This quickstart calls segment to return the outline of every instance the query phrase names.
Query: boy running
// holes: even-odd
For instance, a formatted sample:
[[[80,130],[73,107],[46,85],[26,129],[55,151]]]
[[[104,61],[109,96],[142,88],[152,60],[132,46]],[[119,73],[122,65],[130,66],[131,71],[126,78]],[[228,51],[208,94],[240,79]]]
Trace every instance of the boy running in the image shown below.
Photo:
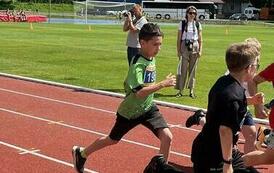
[[[172,134],[167,124],[159,110],[153,101],[154,92],[167,87],[175,86],[176,82],[176,77],[170,74],[162,81],[156,84],[156,74],[155,57],[159,52],[162,42],[163,34],[160,29],[156,24],[148,23],[141,28],[139,35],[139,40],[141,45],[140,54],[137,54],[131,62],[128,73],[124,83],[126,95],[124,99],[118,108],[116,121],[109,135],[108,136],[99,138],[86,148],[75,146],[73,147],[72,151],[74,166],[78,173],[82,173],[84,170],[84,165],[87,158],[89,156],[94,152],[111,145],[118,143],[125,134],[138,125],[141,124],[150,129],[161,142],[159,153],[163,154],[165,159],[167,160],[169,155],[172,138]]]
[[[256,72],[257,66],[258,68],[257,50],[254,46],[244,43],[236,43],[238,44],[233,44],[227,49],[225,58],[227,67],[230,73],[219,78],[210,90],[208,98],[208,105],[206,118],[206,122],[204,125],[202,130],[194,140],[192,147],[191,160],[192,160],[195,173],[207,173],[216,172],[229,173],[247,169],[244,165],[242,159],[242,154],[234,147],[236,144],[238,139],[237,137],[243,124],[243,121],[247,111],[247,100],[245,94],[245,90],[242,85],[245,82],[252,80]]]
[[[243,125],[241,131],[245,139],[244,149],[244,153],[247,153],[255,150],[256,148],[256,130],[255,123],[253,119],[253,117],[249,109],[244,119]],[[204,125],[206,120],[205,115],[206,117],[206,112],[202,110],[197,110],[194,114],[187,119],[186,123],[186,127],[190,127],[195,124],[203,126]],[[246,90],[247,104],[250,105],[256,105],[262,103],[259,101],[263,101],[263,94],[259,93],[251,97],[249,93],[247,81],[242,85]],[[249,44],[253,46],[257,49],[258,54],[257,55],[259,60],[260,57],[261,45],[259,41],[255,38],[247,38],[244,42],[244,43]],[[229,74],[229,73],[228,69],[225,75]]]

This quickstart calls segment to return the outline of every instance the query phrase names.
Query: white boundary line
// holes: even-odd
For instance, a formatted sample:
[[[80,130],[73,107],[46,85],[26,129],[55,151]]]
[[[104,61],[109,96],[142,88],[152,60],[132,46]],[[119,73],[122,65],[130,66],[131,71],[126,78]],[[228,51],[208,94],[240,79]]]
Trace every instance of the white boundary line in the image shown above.
[[[50,102],[55,102],[68,105],[82,108],[93,110],[99,111],[112,114],[115,114],[116,112],[106,110],[90,106],[87,106],[75,103],[59,100],[51,98],[29,94],[17,91],[10,90],[2,88],[0,88],[1,91],[3,91],[16,94],[30,97],[37,98],[43,100],[52,101]]]
[[[16,94],[25,96],[32,97],[44,100],[55,102],[59,103],[73,106],[83,108],[92,110],[99,111],[107,113],[114,115],[116,114],[116,112],[107,110],[94,107],[90,106],[87,106],[70,102],[54,99],[46,97],[34,95],[20,92],[6,89],[2,88],[0,88],[0,91],[8,92]],[[172,128],[177,128],[189,130],[198,132],[201,130],[192,129],[194,128],[189,128],[185,127],[180,124],[169,124],[171,123],[167,124]],[[57,123],[55,122],[50,122],[53,123]]]
[[[103,109],[98,108],[89,106],[85,106],[83,105],[70,102],[68,102],[60,100],[50,98],[41,96],[34,95],[20,92],[6,89],[2,88],[0,88],[1,92],[2,91],[8,92],[16,94],[21,95],[32,97],[45,100],[59,103],[64,104],[70,105],[83,108],[99,111],[107,113],[114,115],[116,114],[116,112],[110,111]],[[172,124],[168,123],[168,126],[171,128],[177,128],[187,130],[198,132],[200,132],[201,131],[193,128],[188,128],[184,126],[181,124]],[[48,123],[49,124],[56,124],[58,122],[63,122],[61,121],[53,121]],[[241,139],[240,139],[238,140],[245,141]]]
[[[109,134],[105,134],[100,132],[87,129],[71,125],[60,122],[57,122],[49,119],[43,118],[38,117],[22,113],[6,109],[2,108],[0,108],[0,111],[2,111],[21,116],[37,120],[42,121],[49,123],[56,123],[54,124],[69,128],[74,129],[85,132],[98,135],[101,136],[106,136]],[[138,142],[130,140],[129,140],[122,138],[121,140],[128,143],[137,145],[145,147],[156,150],[159,150],[159,148],[154,146]],[[173,151],[170,151],[170,153],[175,155],[185,157],[190,158],[190,156],[185,154]]]
[[[34,82],[50,85],[61,87],[78,90],[81,91],[91,92],[96,94],[107,95],[107,96],[123,98],[125,96],[122,94],[105,91],[97,90],[83,87],[72,85],[49,81],[26,77],[15,75],[4,73],[0,73],[0,76],[2,76],[17,79]],[[184,105],[172,103],[161,101],[155,100],[155,103],[162,106],[180,109],[190,111],[195,111],[202,108],[195,107],[191,106]],[[269,125],[269,124],[268,120],[262,119],[254,118],[254,120],[256,123],[265,124]],[[206,109],[202,109],[205,111],[206,111]]]
[[[34,152],[32,152],[29,150],[19,147],[15,145],[10,144],[2,141],[0,141],[0,144],[5,146],[11,148],[18,150],[19,150],[28,154],[32,155],[48,160],[58,163],[68,166],[73,168],[74,167],[73,164],[67,162],[51,157],[38,153]],[[85,172],[94,173],[98,173],[98,172],[88,169],[85,168]]]

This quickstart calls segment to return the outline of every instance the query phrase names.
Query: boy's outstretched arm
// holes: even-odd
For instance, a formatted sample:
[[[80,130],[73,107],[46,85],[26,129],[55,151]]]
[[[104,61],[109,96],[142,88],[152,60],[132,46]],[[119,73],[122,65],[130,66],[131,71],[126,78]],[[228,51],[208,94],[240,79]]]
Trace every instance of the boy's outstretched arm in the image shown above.
[[[258,85],[261,83],[265,82],[266,80],[262,77],[260,75],[256,75],[253,79],[254,80],[249,81],[248,84],[248,90],[251,96],[254,96],[258,91]],[[261,104],[256,104],[255,106],[254,104],[255,112],[255,116],[258,118],[267,118],[267,114],[264,110],[264,106]]]
[[[166,75],[166,79],[158,83],[150,85],[151,86],[144,87],[136,93],[136,96],[140,98],[143,98],[149,95],[150,94],[155,92],[163,88],[168,87],[175,86],[176,84],[176,76],[171,74],[170,73],[167,77]]]
[[[232,159],[232,152],[233,142],[232,140],[233,136],[231,128],[227,127],[228,126],[221,125],[219,129],[220,140],[221,144],[223,158],[226,162],[227,161]],[[230,163],[224,163],[223,169],[223,173],[233,173],[232,162]]]
[[[248,97],[247,98],[247,104],[250,105],[254,105],[263,104],[264,102],[264,94],[262,92],[258,92],[260,93],[256,93],[254,96]]]

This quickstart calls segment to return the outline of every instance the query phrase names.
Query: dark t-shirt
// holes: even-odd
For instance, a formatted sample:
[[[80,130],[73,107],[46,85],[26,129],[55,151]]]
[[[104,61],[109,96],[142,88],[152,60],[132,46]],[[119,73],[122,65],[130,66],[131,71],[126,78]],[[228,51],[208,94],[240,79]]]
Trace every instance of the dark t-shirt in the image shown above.
[[[220,142],[219,129],[221,125],[231,128],[233,135],[233,143],[236,144],[237,140],[237,136],[242,126],[244,117],[247,111],[247,104],[245,94],[245,89],[241,86],[239,82],[230,75],[226,75],[219,78],[211,89],[209,93],[208,100],[208,107],[206,117],[206,123],[201,131],[195,139],[193,143],[192,150],[191,158],[193,162],[197,164],[202,163],[214,168],[219,167],[222,163],[222,151]]]

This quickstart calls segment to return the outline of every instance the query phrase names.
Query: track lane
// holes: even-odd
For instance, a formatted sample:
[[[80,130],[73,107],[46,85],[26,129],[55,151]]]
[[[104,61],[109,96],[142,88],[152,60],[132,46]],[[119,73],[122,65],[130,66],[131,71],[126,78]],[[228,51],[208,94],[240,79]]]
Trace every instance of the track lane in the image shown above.
[[[14,114],[10,112],[1,113],[1,119],[6,120],[3,122],[10,130],[1,134],[1,139],[10,143],[22,146],[26,148],[32,148],[37,149],[49,156],[68,162],[70,161],[71,157],[70,151],[73,144],[78,143],[84,145],[86,145],[88,141],[97,139],[98,135],[77,131],[74,129],[61,127],[56,124],[47,124],[47,123],[23,117],[18,117],[14,118]],[[92,155],[92,158],[87,165],[87,167],[92,168],[101,172],[135,172],[134,170],[138,170],[137,172],[141,172],[143,168],[149,160],[151,156],[157,153],[157,150],[153,150],[150,148],[145,147],[141,145],[132,145],[132,143],[120,142],[119,144],[105,149]],[[172,158],[176,164],[180,160],[187,162],[187,159],[183,159],[175,154]],[[138,165],[132,166],[135,161],[137,161]],[[20,131],[20,135],[14,135]],[[122,151],[123,155],[120,155]],[[126,163],[125,160],[129,160]]]
[[[17,79],[14,85],[13,83],[14,81],[8,78],[4,83],[6,85],[2,86],[3,83],[1,82],[0,87],[2,88],[4,87],[13,86],[13,91],[28,93],[44,97],[53,98],[67,102],[76,103],[76,105],[71,105],[67,107],[78,107],[77,104],[82,105],[89,107],[102,107],[103,109],[107,108],[110,112],[106,112],[103,114],[104,120],[107,116],[112,117],[109,120],[105,120],[110,126],[113,124],[115,116],[114,115],[116,109],[121,99],[117,98],[113,98],[108,96],[103,96],[90,93],[77,92],[67,89],[33,83],[24,81],[20,81],[18,86],[17,83],[18,83]],[[39,99],[32,102],[22,106],[8,105],[8,108],[12,108],[16,107],[16,109],[23,110],[29,113],[35,114],[36,112],[40,116],[43,111],[47,112],[46,116],[51,116],[56,118],[61,117],[69,117],[73,116],[66,111],[56,115],[55,111],[59,109],[64,109],[64,103],[62,107],[61,104],[55,108],[53,108],[53,112],[47,108],[51,107],[56,107],[49,103],[45,103],[44,110],[40,112],[40,110],[35,111],[29,109],[33,109],[34,104],[36,107],[42,103],[36,103],[42,98],[35,98]],[[184,123],[185,119],[190,114],[190,112],[174,109],[163,107],[159,107],[164,114],[169,123],[179,124]],[[188,130],[182,134],[183,129],[174,128],[172,131],[175,137],[173,145],[173,148],[178,148],[179,151],[184,150],[190,151],[191,150],[187,147],[191,147],[191,140],[188,142],[182,141],[181,137],[176,137],[181,135],[184,139],[189,138],[184,134],[193,133],[193,137],[198,133],[194,130]],[[79,116],[80,113],[81,117],[76,120],[76,125],[83,125],[87,127],[93,127],[93,125],[100,124],[99,120],[91,126],[89,122],[93,121],[99,118],[94,118],[94,115],[91,116],[83,114],[85,108],[82,106],[78,112],[76,111]],[[152,138],[156,140],[151,142],[157,144],[157,140],[148,132],[144,133],[144,129],[142,127],[138,128],[134,131],[130,132],[125,138],[134,138],[137,136],[139,136],[142,142],[144,137],[144,139],[150,139]],[[189,159],[180,157],[176,159],[177,156],[172,156],[171,160],[178,164],[182,165],[191,166]],[[86,120],[78,120],[84,117],[90,117]],[[101,112],[99,113],[100,120],[102,118]],[[25,97],[21,100],[30,100]],[[0,91],[0,96],[5,95]],[[90,136],[86,141],[91,141]],[[107,154],[108,158],[109,156],[111,152]],[[11,94],[7,97],[11,98]],[[186,144],[184,148],[183,146],[182,144]],[[102,162],[99,158],[98,162]],[[21,98],[16,98],[15,101],[19,99]],[[154,150],[150,157],[155,152]],[[119,157],[119,150],[117,154]],[[101,154],[98,154],[100,158]],[[188,170],[190,168],[184,168]],[[5,103],[0,103],[1,105]],[[32,106],[27,106],[28,104]],[[9,88],[5,88],[9,90]],[[109,129],[109,127],[105,129]],[[98,164],[97,162],[94,164]],[[49,100],[45,101],[48,102]],[[112,114],[111,116],[108,115]]]

